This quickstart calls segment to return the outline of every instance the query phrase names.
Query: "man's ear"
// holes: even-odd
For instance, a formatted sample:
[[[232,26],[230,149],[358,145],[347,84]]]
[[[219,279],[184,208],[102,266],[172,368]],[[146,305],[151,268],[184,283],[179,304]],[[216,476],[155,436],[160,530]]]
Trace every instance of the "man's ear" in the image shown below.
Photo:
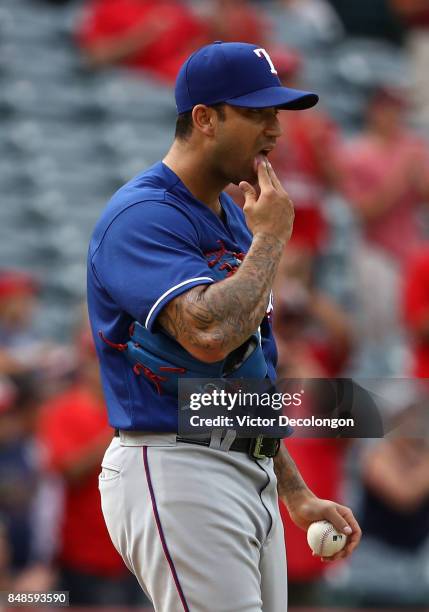
[[[215,129],[217,125],[218,119],[215,109],[202,104],[199,104],[193,107],[192,116],[195,129],[201,132],[207,136],[213,136]]]

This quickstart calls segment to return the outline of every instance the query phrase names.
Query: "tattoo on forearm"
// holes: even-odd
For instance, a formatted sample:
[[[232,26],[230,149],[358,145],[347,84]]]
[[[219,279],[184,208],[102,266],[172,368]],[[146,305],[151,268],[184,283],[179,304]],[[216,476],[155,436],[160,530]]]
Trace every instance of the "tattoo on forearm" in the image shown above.
[[[216,348],[221,351],[230,351],[239,346],[258,328],[265,314],[271,289],[283,249],[283,243],[276,238],[267,234],[258,234],[254,239],[251,247],[240,267],[233,276],[208,286],[198,286],[175,299],[160,315],[160,324],[174,337],[200,349]]]
[[[277,487],[279,496],[286,500],[291,499],[294,494],[308,490],[308,488],[300,474],[293,460],[284,446],[282,445],[280,452],[277,455],[274,460],[274,468],[277,478]]]

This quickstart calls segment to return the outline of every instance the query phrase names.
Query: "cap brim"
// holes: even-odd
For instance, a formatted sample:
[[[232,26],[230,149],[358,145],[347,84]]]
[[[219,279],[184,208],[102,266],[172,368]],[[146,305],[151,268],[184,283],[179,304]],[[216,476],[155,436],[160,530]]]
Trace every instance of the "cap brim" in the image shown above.
[[[284,110],[302,110],[310,108],[316,105],[320,97],[315,93],[277,86],[274,86],[252,92],[242,96],[225,100],[226,103],[232,106],[252,108],[262,108],[275,107]]]

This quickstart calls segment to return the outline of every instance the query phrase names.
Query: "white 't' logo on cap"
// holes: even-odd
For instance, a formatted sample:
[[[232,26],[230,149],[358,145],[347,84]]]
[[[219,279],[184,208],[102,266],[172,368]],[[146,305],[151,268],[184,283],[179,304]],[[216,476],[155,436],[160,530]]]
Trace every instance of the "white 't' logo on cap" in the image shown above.
[[[264,57],[267,61],[270,67],[271,73],[278,75],[276,74],[278,74],[268,52],[263,48],[259,48],[253,50],[256,55],[260,58]]]

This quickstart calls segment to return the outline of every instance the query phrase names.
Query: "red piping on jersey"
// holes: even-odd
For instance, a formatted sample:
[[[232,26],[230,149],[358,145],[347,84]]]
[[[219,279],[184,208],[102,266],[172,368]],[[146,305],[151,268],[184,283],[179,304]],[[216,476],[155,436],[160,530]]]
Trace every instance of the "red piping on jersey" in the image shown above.
[[[127,344],[118,343],[114,343],[107,339],[104,335],[101,329],[98,333],[99,336],[102,340],[104,342],[110,347],[122,352],[123,351],[127,350]]]
[[[219,240],[216,242],[220,244],[220,249],[212,251],[205,253],[205,256],[210,256],[214,255],[216,258],[208,262],[208,266],[210,267],[214,267],[221,260],[222,256],[226,254],[228,252],[222,240]]]
[[[151,370],[146,366],[138,362],[133,367],[134,372],[138,377],[142,373],[154,384],[156,388],[159,395],[162,395],[162,392],[160,384],[162,382],[166,382],[167,378],[158,375]]]
[[[160,366],[159,369],[160,371],[173,372],[184,373],[187,371],[186,368],[178,367]]]
[[[224,270],[228,270],[227,274],[226,275],[227,278],[232,276],[238,269],[238,265],[234,266],[227,262],[224,262],[219,268],[219,270],[223,271]]]
[[[217,250],[206,252],[204,255],[207,257],[214,256],[214,259],[208,261],[208,266],[211,268],[218,264],[221,260],[224,255],[230,254],[238,260],[243,261],[246,253],[228,251],[225,246],[222,240],[216,241],[220,244],[220,248]],[[219,270],[228,270],[227,277],[231,276],[235,273],[238,268],[238,265],[235,266],[228,262],[226,262],[221,264]]]

